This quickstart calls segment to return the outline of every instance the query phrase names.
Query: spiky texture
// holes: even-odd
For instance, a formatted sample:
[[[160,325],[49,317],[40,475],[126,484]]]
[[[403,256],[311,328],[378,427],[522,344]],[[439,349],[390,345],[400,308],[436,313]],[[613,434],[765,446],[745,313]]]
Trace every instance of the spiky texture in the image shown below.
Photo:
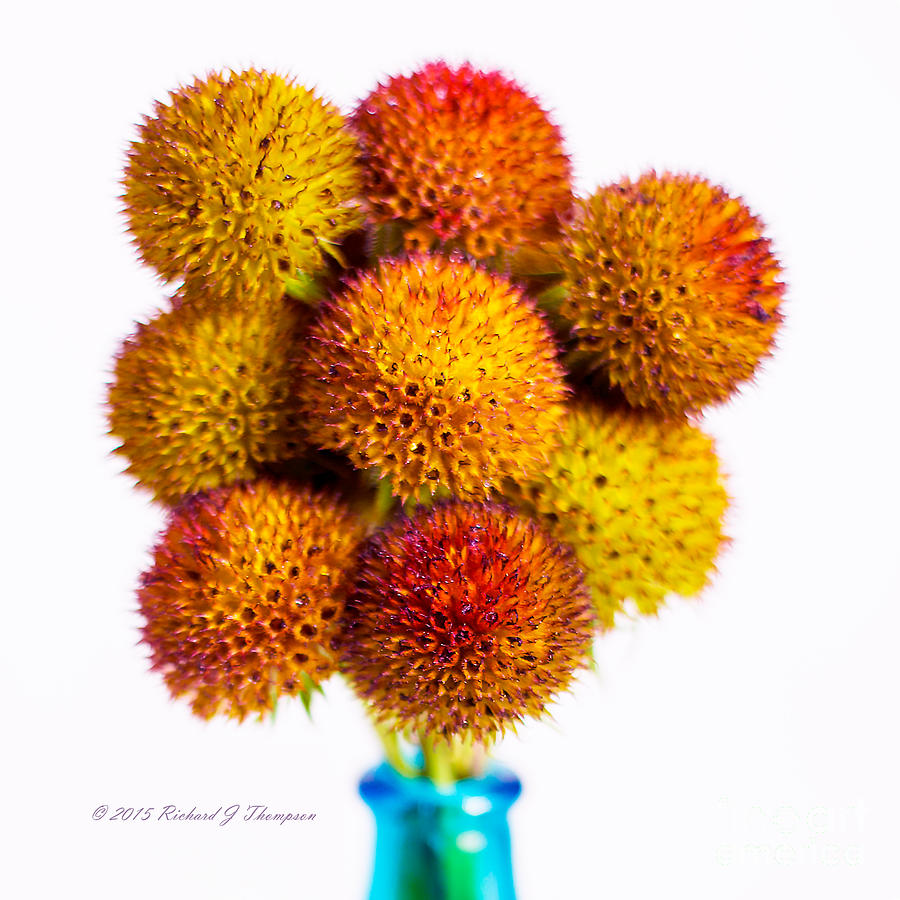
[[[239,307],[184,303],[171,311],[159,314],[126,340],[116,360],[114,376],[108,395],[110,433],[122,441],[117,451],[129,460],[128,471],[161,502],[172,504],[188,493],[215,488],[257,476],[264,463],[292,458],[307,447],[296,399],[294,358],[303,332],[305,309],[287,303]]]
[[[346,607],[340,666],[360,695],[367,700],[376,719],[391,727],[442,738],[461,734],[485,741],[525,717],[539,715],[553,696],[567,687],[576,669],[586,662],[592,638],[593,621],[589,598],[571,551],[550,538],[539,526],[499,506],[453,502],[419,510],[414,517],[395,520],[365,547]]]
[[[435,492],[441,487],[463,497],[484,498],[505,476],[520,477],[544,464],[547,454],[556,444],[566,391],[551,334],[533,305],[509,281],[462,261],[421,255],[405,261],[385,261],[377,272],[364,273],[323,309],[317,325],[313,327],[300,383],[305,407],[309,410],[311,438],[327,449],[345,450],[358,468],[374,467],[392,480],[394,493],[405,499]]]
[[[247,292],[278,297],[283,293],[286,279],[311,276],[323,269],[343,236],[362,225],[362,216],[357,197],[360,184],[356,144],[337,109],[307,89],[275,74],[251,70],[227,76],[214,74],[171,93],[169,104],[156,103],[153,116],[145,119],[130,149],[124,177],[124,203],[130,229],[144,261],[155,268],[164,279],[212,285],[219,295],[236,302]]]
[[[571,205],[570,167],[559,132],[535,98],[498,72],[482,72],[467,64],[454,69],[443,62],[432,62],[410,76],[397,76],[380,85],[361,102],[350,120],[360,140],[369,216],[376,223],[400,227],[407,250],[462,249],[481,260],[558,232],[560,216],[567,214]]]
[[[510,492],[525,511],[543,519],[556,537],[572,546],[581,562],[601,626],[609,629],[626,601],[632,600],[641,613],[655,614],[667,595],[694,596],[706,585],[723,542],[722,520],[728,503],[712,441],[700,430],[686,421],[666,422],[645,411],[580,404],[569,415],[562,447],[525,488],[510,486]]]
[[[557,254],[557,269],[563,273],[567,294],[558,311],[570,331],[573,366],[585,365],[622,391],[630,404],[675,417],[723,400],[752,375],[760,359],[769,354],[781,316],[779,309],[785,286],[777,280],[781,272],[759,220],[738,200],[698,176],[647,173],[635,182],[625,180],[578,202],[576,220],[567,228]]]
[[[169,523],[154,553],[153,567],[143,575],[138,596],[144,642],[149,646],[152,669],[160,671],[173,697],[187,697],[195,714],[208,718],[217,713],[236,718],[271,712],[279,696],[297,696],[334,672],[333,642],[339,629],[345,595],[345,577],[363,537],[361,524],[334,498],[263,481],[194,496],[170,514]]]

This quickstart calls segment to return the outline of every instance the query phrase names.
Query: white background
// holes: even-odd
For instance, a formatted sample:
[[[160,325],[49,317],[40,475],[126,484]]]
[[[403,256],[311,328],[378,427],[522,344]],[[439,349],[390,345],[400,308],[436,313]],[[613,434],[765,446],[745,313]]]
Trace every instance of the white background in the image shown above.
[[[369,813],[356,794],[357,777],[380,756],[359,706],[343,687],[330,686],[310,725],[297,710],[281,712],[276,724],[203,723],[170,699],[139,648],[133,591],[162,519],[110,458],[102,404],[113,353],[134,322],[162,304],[163,292],[129,247],[118,211],[117,180],[134,122],[170,89],[212,68],[254,65],[292,74],[349,110],[379,79],[438,56],[504,69],[541,97],[565,132],[581,191],[652,166],[703,173],[743,197],[768,224],[790,286],[779,352],[743,396],[706,417],[730,477],[732,546],[701,603],[675,603],[657,620],[629,623],[597,645],[600,668],[555,708],[555,722],[530,725],[497,749],[527,784],[512,816],[520,900],[544,898],[900,898],[898,740],[900,601],[897,461],[898,217],[898,6],[887,2],[588,2],[286,3],[21,3],[4,14],[2,119],[3,487],[0,652],[4,713],[0,854],[5,897],[251,898],[268,897],[363,898],[374,836]],[[310,824],[92,822],[97,805],[215,809],[235,802],[317,813]]]

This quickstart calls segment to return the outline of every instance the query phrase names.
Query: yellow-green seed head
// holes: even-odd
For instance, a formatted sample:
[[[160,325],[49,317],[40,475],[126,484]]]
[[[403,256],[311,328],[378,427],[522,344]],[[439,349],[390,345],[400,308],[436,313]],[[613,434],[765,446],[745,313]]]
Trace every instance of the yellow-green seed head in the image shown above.
[[[714,561],[725,540],[721,525],[728,501],[711,439],[687,421],[666,422],[644,411],[578,405],[570,412],[561,449],[553,456],[550,465],[523,487],[508,486],[524,510],[548,522],[557,538],[570,544],[581,561],[602,628],[610,628],[627,601],[632,600],[640,613],[655,614],[667,595],[694,596],[705,586],[714,568]]]

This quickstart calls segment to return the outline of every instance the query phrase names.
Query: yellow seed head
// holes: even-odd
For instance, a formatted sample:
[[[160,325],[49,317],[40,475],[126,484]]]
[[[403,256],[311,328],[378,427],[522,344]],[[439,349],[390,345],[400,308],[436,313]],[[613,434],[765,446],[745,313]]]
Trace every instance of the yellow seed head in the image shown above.
[[[641,613],[654,614],[667,595],[694,596],[706,585],[723,542],[722,521],[728,501],[711,439],[686,421],[665,422],[643,410],[577,405],[569,416],[562,445],[548,466],[523,487],[511,486],[510,491],[524,510],[545,520],[557,538],[573,546],[582,565],[602,628],[610,628],[626,600],[632,600]]]

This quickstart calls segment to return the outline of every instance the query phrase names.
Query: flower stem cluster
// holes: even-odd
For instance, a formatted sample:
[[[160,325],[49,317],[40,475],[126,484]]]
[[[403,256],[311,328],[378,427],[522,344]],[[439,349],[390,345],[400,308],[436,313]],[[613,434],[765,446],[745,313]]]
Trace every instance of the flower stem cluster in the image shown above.
[[[393,764],[406,774],[417,770],[405,742],[418,746],[425,775],[441,783],[476,772],[486,745],[528,718],[540,716],[591,660],[593,640],[630,610],[654,615],[670,595],[694,596],[706,585],[722,545],[727,498],[713,446],[695,419],[704,408],[729,398],[773,348],[785,285],[762,225],[744,203],[699,176],[651,172],[575,198],[562,134],[536,98],[505,74],[437,61],[379,83],[345,119],[333,105],[288,78],[255,70],[210,75],[176,90],[143,121],[129,150],[123,179],[125,215],[140,256],[175,290],[171,305],[137,327],[116,358],[108,395],[109,425],[130,473],[168,509],[168,523],[137,595],[151,666],[198,715],[265,716],[282,696],[304,701],[333,673],[344,676],[367,706]]]

